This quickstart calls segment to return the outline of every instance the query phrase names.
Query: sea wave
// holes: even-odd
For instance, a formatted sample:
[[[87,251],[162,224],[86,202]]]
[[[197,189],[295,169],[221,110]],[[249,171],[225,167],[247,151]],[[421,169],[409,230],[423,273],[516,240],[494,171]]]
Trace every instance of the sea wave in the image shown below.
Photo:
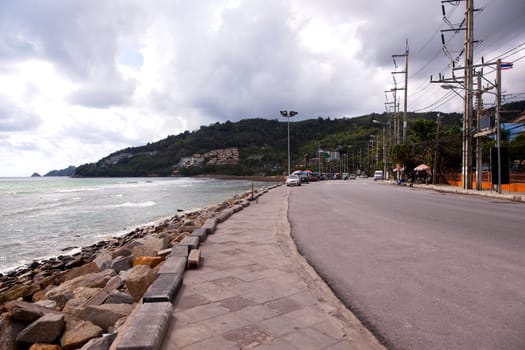
[[[105,189],[102,187],[77,187],[79,188],[62,189],[58,189],[54,191],[57,193],[73,193],[80,192],[95,191],[99,191]]]
[[[128,202],[119,204],[104,206],[107,208],[113,208],[132,207],[146,207],[155,206],[156,204],[155,202],[151,201],[148,201],[144,202],[136,203],[132,202]]]

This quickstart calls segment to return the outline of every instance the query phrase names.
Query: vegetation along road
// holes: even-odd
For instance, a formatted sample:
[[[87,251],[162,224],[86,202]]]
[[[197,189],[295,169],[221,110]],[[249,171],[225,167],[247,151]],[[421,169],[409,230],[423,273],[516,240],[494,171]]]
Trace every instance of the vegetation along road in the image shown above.
[[[347,181],[324,181],[290,189],[289,217],[293,236],[300,251],[329,284],[341,300],[391,349],[525,349],[525,204],[477,197],[443,193],[374,182],[367,178]]]

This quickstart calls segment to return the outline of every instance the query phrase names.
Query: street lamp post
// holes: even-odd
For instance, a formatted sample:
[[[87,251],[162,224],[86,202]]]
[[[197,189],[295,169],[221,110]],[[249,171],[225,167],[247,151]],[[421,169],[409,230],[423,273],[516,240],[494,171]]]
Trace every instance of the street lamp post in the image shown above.
[[[299,113],[294,111],[290,111],[282,110],[284,111],[280,111],[280,114],[288,119],[288,174],[289,176],[291,172],[290,161],[290,118],[298,114]]]
[[[347,153],[347,171],[350,175],[350,169],[349,158],[348,160],[349,156],[349,153]],[[354,160],[353,159],[353,149],[352,152],[352,172],[355,172],[353,165]],[[352,145],[348,145],[345,147],[349,148],[352,148]]]
[[[382,142],[383,162],[383,175],[386,180],[387,178],[387,149],[385,137],[385,128],[388,124],[388,122],[382,122],[374,119],[372,122],[377,124],[381,124],[383,126],[382,133]],[[405,143],[406,145],[406,141],[405,139]]]

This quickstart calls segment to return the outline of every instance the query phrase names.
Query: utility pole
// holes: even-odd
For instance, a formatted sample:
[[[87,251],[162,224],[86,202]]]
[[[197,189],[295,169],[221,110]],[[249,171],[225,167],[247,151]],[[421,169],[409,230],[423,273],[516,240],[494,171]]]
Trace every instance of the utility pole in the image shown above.
[[[393,105],[392,124],[392,139],[393,139],[392,143],[397,145],[398,144],[400,139],[399,134],[399,118],[398,113],[399,105],[397,99],[397,91],[403,89],[397,88],[397,83],[394,77],[394,88],[393,88],[384,92],[386,93],[391,92],[393,96],[393,101],[389,102],[387,96],[387,101],[385,104],[385,106],[389,105]]]
[[[404,90],[404,103],[403,120],[403,124],[402,141],[398,143],[406,144],[407,138],[407,130],[408,124],[407,109],[408,75],[408,66],[409,52],[408,39],[406,39],[406,45],[404,54],[392,55],[394,62],[395,66],[397,67],[395,60],[396,57],[405,57],[405,67],[404,71],[398,72],[392,72],[392,74],[404,74],[404,87],[396,90]]]
[[[409,57],[408,38],[406,42],[405,59],[405,79],[404,96],[403,129],[403,144],[406,144],[407,140],[408,122],[407,110],[408,96],[408,63]]]
[[[496,117],[496,136],[497,158],[498,175],[497,192],[501,194],[502,181],[501,174],[502,169],[501,158],[501,118],[500,114],[501,106],[501,59],[498,59],[496,65],[497,63],[496,84]]]
[[[437,172],[439,161],[438,157],[439,155],[439,137],[442,119],[443,119],[441,113],[438,113],[437,118],[437,123],[436,134],[435,145],[433,171],[432,182],[434,185],[437,184]]]
[[[318,157],[318,161],[319,161],[318,165],[318,169],[319,177],[321,177],[321,155],[320,142],[318,142],[318,153],[317,151]]]
[[[396,101],[390,102],[388,101],[388,97],[386,93],[390,92],[394,93],[394,97],[395,95],[395,90],[391,90],[385,91],[385,96],[387,101],[385,104],[385,108],[389,122],[389,143],[392,145],[396,144],[395,133],[396,133],[395,124],[396,118],[395,120]],[[394,111],[392,114],[391,110],[393,106],[394,107]]]
[[[473,16],[474,8],[473,4],[474,0],[466,0],[466,11],[465,50],[464,70],[465,92],[464,106],[463,127],[463,162],[462,166],[463,182],[463,189],[472,189],[472,135],[471,137],[473,106],[472,102],[473,88],[473,36]]]
[[[443,19],[451,28],[442,30],[441,39],[443,46],[442,48],[445,54],[451,59],[453,67],[460,57],[464,52],[464,74],[463,81],[458,80],[455,75],[450,79],[446,79],[439,75],[439,80],[433,81],[431,75],[431,82],[448,83],[458,83],[463,85],[464,93],[464,107],[462,125],[463,132],[462,145],[462,185],[463,189],[472,189],[472,145],[473,93],[473,47],[474,43],[473,34],[473,21],[474,7],[474,0],[462,0],[466,2],[465,19],[457,28],[447,19],[444,4],[447,3],[457,3],[457,0],[442,0],[442,5]],[[445,42],[444,32],[452,32],[457,33],[463,29],[465,32],[465,37],[464,48],[458,57],[454,59],[447,48]],[[448,88],[447,85],[442,85],[443,88]]]
[[[481,127],[481,116],[483,108],[482,95],[483,91],[482,86],[482,82],[483,70],[476,71],[477,83],[477,102],[476,125],[476,131],[479,132]],[[476,190],[481,192],[482,188],[482,140],[480,136],[476,136]]]

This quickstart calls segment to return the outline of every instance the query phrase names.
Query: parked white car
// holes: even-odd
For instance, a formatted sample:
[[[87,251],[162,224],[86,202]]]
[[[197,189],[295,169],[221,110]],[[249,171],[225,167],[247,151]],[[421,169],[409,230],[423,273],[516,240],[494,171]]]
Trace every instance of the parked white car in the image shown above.
[[[374,177],[373,175],[374,181],[380,180],[383,180],[383,171],[381,170],[376,170],[374,173]]]
[[[299,176],[297,175],[289,175],[286,180],[286,186],[301,186],[301,180]]]

